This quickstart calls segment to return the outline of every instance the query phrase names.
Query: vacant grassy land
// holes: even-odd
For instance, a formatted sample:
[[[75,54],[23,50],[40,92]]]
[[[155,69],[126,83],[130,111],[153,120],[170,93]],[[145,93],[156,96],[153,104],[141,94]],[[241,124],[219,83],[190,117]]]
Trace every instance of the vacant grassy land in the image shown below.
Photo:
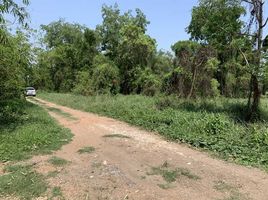
[[[25,102],[24,104],[25,108],[24,113],[22,114],[13,121],[0,125],[0,162],[6,161],[19,160],[25,159],[37,154],[44,153],[50,153],[51,151],[59,149],[63,145],[71,140],[71,134],[69,130],[60,127],[47,113],[44,109],[33,104]]]
[[[202,101],[195,101],[187,102],[171,97],[147,97],[135,95],[131,96],[102,96],[86,97],[69,94],[43,93],[39,97],[63,105],[82,110],[92,112],[122,120],[132,124],[140,126],[148,130],[156,131],[167,138],[173,140],[189,144],[195,147],[207,150],[224,159],[247,165],[255,166],[268,169],[268,122],[267,117],[263,114],[263,121],[252,124],[247,124],[243,121],[245,100],[225,99]],[[268,113],[267,100],[263,99],[262,107],[263,113]]]

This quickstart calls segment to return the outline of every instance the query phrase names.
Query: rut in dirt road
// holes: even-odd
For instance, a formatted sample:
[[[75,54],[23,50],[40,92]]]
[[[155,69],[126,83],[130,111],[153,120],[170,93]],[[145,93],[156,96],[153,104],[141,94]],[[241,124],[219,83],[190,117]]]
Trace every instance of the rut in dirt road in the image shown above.
[[[73,141],[67,145],[63,146],[61,150],[54,153],[53,156],[67,160],[67,164],[63,166],[56,166],[47,161],[52,156],[36,156],[30,161],[35,163],[36,170],[44,174],[57,173],[49,179],[50,185],[61,188],[63,195],[65,199],[82,199],[95,200],[110,199],[119,200],[123,199],[140,200],[233,200],[268,200],[268,174],[257,169],[240,166],[211,158],[205,153],[191,149],[184,145],[168,142],[156,134],[144,131],[138,128],[116,120],[68,108],[38,99],[40,106],[50,107],[49,112],[63,126],[70,129],[74,135]]]

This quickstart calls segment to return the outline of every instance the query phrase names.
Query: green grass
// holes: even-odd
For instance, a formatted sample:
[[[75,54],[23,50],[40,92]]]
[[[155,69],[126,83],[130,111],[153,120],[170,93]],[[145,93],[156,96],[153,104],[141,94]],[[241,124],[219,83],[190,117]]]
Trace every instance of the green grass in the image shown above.
[[[55,197],[59,197],[56,199],[62,199],[63,200],[64,199],[62,191],[60,187],[53,187],[51,193],[52,193],[52,197],[50,198],[51,200],[57,198]]]
[[[54,121],[44,109],[38,106],[28,102],[24,102],[23,106],[24,108],[23,112],[18,120],[14,120],[7,124],[0,124],[0,162],[21,160],[29,158],[34,155],[50,153],[61,148],[61,146],[71,141],[72,135],[69,130],[61,127]]]
[[[20,198],[21,199],[29,200],[34,198],[35,197],[40,197],[47,190],[48,186],[43,176],[43,175],[40,174],[32,170],[31,166],[15,165],[14,166],[10,166],[6,167],[5,172],[6,170],[6,174],[0,176],[0,197],[9,196],[15,196]]]
[[[105,138],[123,138],[130,139],[131,137],[125,135],[119,134],[110,134],[102,136]]]
[[[190,179],[197,180],[201,178],[196,175],[192,174],[188,169],[182,168],[177,168],[173,169],[167,165],[163,165],[159,167],[152,167],[151,172],[148,172],[147,175],[161,175],[164,180],[168,183],[170,183],[174,182],[179,179],[179,178],[183,176],[188,178]]]
[[[50,163],[55,166],[63,166],[68,164],[70,162],[66,160],[65,159],[54,156],[52,157],[47,161]]]
[[[136,95],[124,96],[120,95],[116,96],[97,96],[87,97],[69,94],[47,93],[43,93],[38,97],[66,106],[114,118],[142,127],[147,130],[156,131],[168,139],[189,144],[194,147],[208,151],[220,158],[245,165],[256,166],[264,169],[268,169],[268,100],[263,98],[261,106],[262,121],[248,124],[245,121],[245,110],[246,100],[242,99],[219,99],[187,101],[173,97],[148,97]]]
[[[78,153],[80,154],[89,153],[87,154],[92,153],[95,151],[95,148],[90,146],[88,147],[84,147],[78,150]]]
[[[217,181],[214,187],[217,191],[223,192],[221,193],[227,194],[227,197],[226,197],[222,199],[218,199],[221,200],[250,200],[247,195],[240,193],[240,192],[237,187],[231,185],[226,183],[227,182],[221,181]]]
[[[32,101],[41,105],[46,105],[46,104],[40,101],[34,97],[28,97],[26,98]]]
[[[55,178],[60,172],[56,170],[54,171],[48,172],[48,175],[47,173],[46,178]]]

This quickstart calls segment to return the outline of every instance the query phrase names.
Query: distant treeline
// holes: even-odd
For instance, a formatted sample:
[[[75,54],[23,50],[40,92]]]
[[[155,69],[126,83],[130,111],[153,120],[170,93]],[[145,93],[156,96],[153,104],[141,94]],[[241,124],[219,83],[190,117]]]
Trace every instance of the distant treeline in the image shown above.
[[[261,93],[265,94],[268,84],[267,55],[268,37],[262,33],[267,23],[264,14],[264,1],[260,0],[200,0],[198,5],[192,9],[192,18],[187,30],[191,37],[185,41],[179,41],[172,45],[173,53],[158,51],[156,41],[146,33],[149,22],[144,14],[140,9],[136,9],[134,13],[130,11],[122,13],[117,5],[102,7],[102,23],[93,30],[81,25],[60,20],[41,27],[42,35],[40,39],[42,47],[31,46],[26,35],[19,31],[16,35],[11,35],[6,28],[1,28],[1,38],[8,38],[7,42],[1,42],[0,50],[1,54],[0,90],[1,98],[7,95],[6,91],[15,91],[23,86],[29,85],[44,90],[60,92],[71,92],[84,95],[109,94],[132,94],[155,95],[160,93],[176,95],[183,98],[209,98],[222,96],[227,97],[248,97],[248,120],[259,117],[258,111]],[[242,21],[244,14],[250,17],[249,21]],[[17,92],[8,96],[16,96]]]

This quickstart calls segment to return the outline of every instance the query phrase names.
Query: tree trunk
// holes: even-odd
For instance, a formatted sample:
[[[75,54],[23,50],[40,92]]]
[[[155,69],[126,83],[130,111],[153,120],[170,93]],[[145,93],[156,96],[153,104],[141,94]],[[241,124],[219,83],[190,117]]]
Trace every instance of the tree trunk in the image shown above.
[[[192,75],[192,81],[190,91],[188,95],[187,94],[187,99],[189,99],[192,95],[195,83],[197,71],[197,67],[195,67],[195,68]]]
[[[259,108],[261,92],[259,84],[258,76],[261,68],[261,63],[262,45],[263,29],[266,24],[262,23],[264,22],[263,17],[263,8],[264,4],[263,0],[251,0],[252,4],[254,8],[254,12],[253,12],[257,21],[257,28],[256,47],[257,45],[256,54],[256,62],[254,63],[256,66],[256,71],[255,69],[252,75],[251,86],[251,87],[253,91],[253,99],[252,103],[249,104],[248,111],[249,111],[248,118],[247,120],[251,120],[249,121],[255,120],[260,118]]]
[[[249,109],[249,113],[247,117],[247,120],[250,121],[256,120],[260,118],[259,107],[261,92],[260,88],[259,87],[259,83],[258,79],[256,75],[252,75],[251,80],[252,78],[251,85],[251,89],[250,93],[251,93],[250,97],[251,96],[253,91],[253,99],[252,104],[250,99],[249,105],[250,105]]]

